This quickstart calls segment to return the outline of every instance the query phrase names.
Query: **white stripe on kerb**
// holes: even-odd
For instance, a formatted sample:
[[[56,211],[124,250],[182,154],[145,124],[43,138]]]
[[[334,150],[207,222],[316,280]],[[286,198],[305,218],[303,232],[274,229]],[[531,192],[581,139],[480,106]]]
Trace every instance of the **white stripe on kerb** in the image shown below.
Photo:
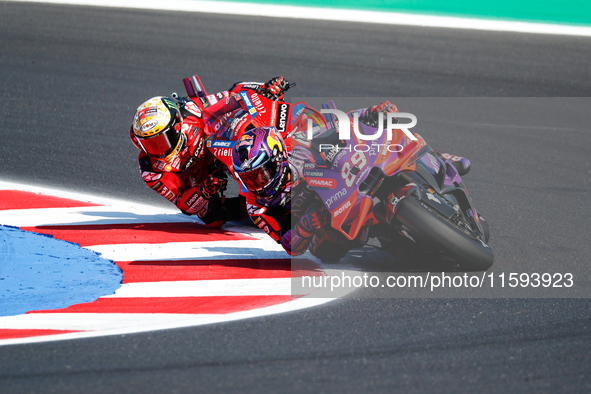
[[[246,279],[210,280],[145,282],[122,284],[120,288],[112,295],[101,297],[102,298],[141,298],[164,297],[197,297],[230,296],[260,296],[283,295],[291,295],[291,278],[268,278]]]

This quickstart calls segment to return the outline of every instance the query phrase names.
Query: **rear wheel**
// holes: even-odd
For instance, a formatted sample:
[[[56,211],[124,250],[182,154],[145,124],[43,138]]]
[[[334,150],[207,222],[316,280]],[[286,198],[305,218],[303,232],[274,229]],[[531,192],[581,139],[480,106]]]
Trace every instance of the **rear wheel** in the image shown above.
[[[440,252],[447,258],[451,259],[463,269],[470,271],[484,271],[492,266],[494,259],[493,253],[489,246],[476,237],[468,234],[466,230],[461,229],[453,223],[424,206],[416,199],[410,197],[402,200],[398,204],[393,222],[405,236],[411,238],[420,246]]]

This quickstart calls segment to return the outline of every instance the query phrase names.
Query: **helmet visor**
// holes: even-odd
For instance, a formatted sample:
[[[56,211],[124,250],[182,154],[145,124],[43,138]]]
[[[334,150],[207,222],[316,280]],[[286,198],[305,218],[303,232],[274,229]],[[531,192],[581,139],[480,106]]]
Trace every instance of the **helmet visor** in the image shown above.
[[[264,188],[272,182],[278,170],[277,164],[273,160],[269,159],[263,164],[252,170],[240,173],[236,173],[246,188],[250,191],[258,194],[259,193],[264,192]]]
[[[177,145],[179,138],[180,132],[176,130],[174,124],[155,136],[145,137],[144,138],[136,136],[139,143],[146,153],[152,156],[162,156],[170,154]]]

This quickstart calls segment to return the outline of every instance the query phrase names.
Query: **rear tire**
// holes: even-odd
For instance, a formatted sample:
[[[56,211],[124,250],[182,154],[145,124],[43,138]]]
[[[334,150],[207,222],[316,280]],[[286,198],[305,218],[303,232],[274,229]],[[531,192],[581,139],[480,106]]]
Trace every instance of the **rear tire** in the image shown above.
[[[492,266],[494,259],[492,250],[486,245],[455,227],[455,225],[449,222],[444,218],[429,210],[414,198],[408,197],[399,202],[393,222],[397,226],[406,231],[417,243],[422,244],[426,247],[440,251],[444,256],[452,259],[463,269],[469,271],[484,271]]]

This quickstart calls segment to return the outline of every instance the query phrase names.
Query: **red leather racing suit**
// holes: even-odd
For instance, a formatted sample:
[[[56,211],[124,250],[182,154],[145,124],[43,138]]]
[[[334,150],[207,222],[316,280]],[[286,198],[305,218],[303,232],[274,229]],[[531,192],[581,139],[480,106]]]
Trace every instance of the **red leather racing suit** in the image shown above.
[[[146,184],[174,204],[185,214],[198,216],[209,227],[217,228],[227,221],[233,220],[240,221],[246,219],[247,213],[243,197],[227,198],[222,199],[217,192],[208,191],[204,184],[208,182],[208,177],[220,178],[225,182],[226,174],[216,165],[214,157],[205,147],[207,137],[230,139],[234,128],[239,122],[249,120],[248,114],[242,106],[240,98],[234,92],[240,90],[255,89],[261,84],[251,83],[237,83],[230,90],[200,98],[187,99],[179,108],[183,118],[182,135],[182,145],[178,154],[163,158],[152,157],[141,151],[139,157],[139,164],[141,175]]]

